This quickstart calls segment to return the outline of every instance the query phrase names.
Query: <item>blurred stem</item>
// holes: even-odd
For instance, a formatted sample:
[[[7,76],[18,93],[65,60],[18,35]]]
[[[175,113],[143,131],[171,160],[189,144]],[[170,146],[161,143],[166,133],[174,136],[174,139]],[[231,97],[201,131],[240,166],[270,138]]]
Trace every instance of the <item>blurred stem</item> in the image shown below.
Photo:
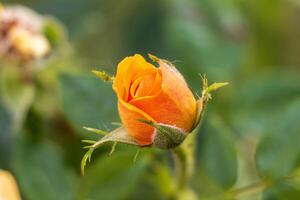
[[[265,189],[271,185],[271,181],[266,179],[260,181],[243,187],[229,191],[226,195],[227,199],[238,198],[244,197],[247,196],[251,196],[251,195],[260,193],[265,190]]]
[[[260,200],[261,198],[261,190],[260,192],[261,181],[262,181],[257,171],[256,166],[255,156],[256,154],[257,146],[260,140],[259,137],[252,135],[248,135],[244,137],[243,137],[238,140],[237,139],[238,155],[238,178],[234,188],[245,188],[245,192],[248,193],[248,190],[252,190],[251,191],[255,190],[257,192],[251,192],[250,191],[251,195],[237,195],[236,199],[241,200]],[[242,189],[240,193],[244,193],[244,189]],[[238,191],[241,189],[237,189],[234,191]]]
[[[190,200],[197,199],[195,194],[189,186],[189,182],[194,172],[195,156],[195,139],[196,133],[192,132],[181,145],[173,149],[172,150],[175,166],[176,183],[176,187],[174,191],[176,199],[181,200]]]
[[[245,197],[250,197],[250,199],[254,199],[251,197],[256,194],[258,194],[264,191],[273,185],[277,182],[282,182],[289,181],[289,182],[293,181],[297,181],[299,178],[299,176],[297,170],[290,175],[282,177],[274,182],[274,180],[266,178],[262,179],[261,180],[251,184],[238,188],[230,190],[227,192],[225,194],[226,199],[239,199]]]

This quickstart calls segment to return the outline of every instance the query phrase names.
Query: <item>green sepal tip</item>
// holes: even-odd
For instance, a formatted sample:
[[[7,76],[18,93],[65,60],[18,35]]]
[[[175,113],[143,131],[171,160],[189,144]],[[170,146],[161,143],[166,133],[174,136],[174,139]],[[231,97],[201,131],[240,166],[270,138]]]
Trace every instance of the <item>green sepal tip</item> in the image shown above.
[[[107,132],[99,129],[87,127],[83,127],[83,129],[87,130],[87,131],[95,133],[101,135],[105,135],[109,133]]]
[[[83,142],[91,144],[91,145],[86,146],[83,148],[88,149],[88,150],[83,157],[81,163],[81,169],[82,175],[84,175],[84,171],[87,161],[89,161],[90,163],[92,153],[93,153],[95,149],[96,149],[102,145],[113,141],[113,145],[111,150],[109,153],[110,156],[115,150],[117,143],[121,143],[131,145],[138,146],[139,148],[139,144],[135,141],[135,139],[129,135],[124,127],[120,127],[108,133],[104,131],[92,128],[87,128],[85,127],[86,130],[93,132],[95,132],[102,135],[105,133],[105,134],[102,138],[97,141],[87,140],[83,140]]]
[[[93,73],[99,78],[105,82],[112,82],[114,79],[114,77],[109,75],[104,71],[102,71],[92,70],[92,74]]]

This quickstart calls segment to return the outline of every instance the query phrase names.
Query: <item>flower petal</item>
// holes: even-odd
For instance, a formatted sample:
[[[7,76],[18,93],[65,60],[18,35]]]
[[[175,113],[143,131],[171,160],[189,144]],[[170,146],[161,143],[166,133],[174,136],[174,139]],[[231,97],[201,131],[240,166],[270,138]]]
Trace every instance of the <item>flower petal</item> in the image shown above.
[[[180,109],[183,113],[187,117],[191,124],[194,122],[196,114],[196,100],[194,96],[183,77],[172,64],[166,61],[162,60],[160,60],[159,65],[160,63],[160,68],[159,68],[162,72],[163,81],[162,85],[162,89],[166,95],[168,95],[172,100]]]
[[[183,129],[188,133],[191,129],[195,120],[196,112],[196,101],[192,93],[188,87],[185,81],[179,72],[172,66],[164,62],[160,62],[160,68],[162,75],[162,89],[157,95],[153,96],[148,96],[141,98],[131,100],[130,103],[146,113],[158,122],[175,126]]]
[[[119,112],[122,122],[130,135],[135,138],[138,144],[142,146],[148,145],[152,144],[154,136],[154,128],[149,125],[146,124],[141,122],[140,119],[150,120],[151,121],[155,122],[155,120],[147,114],[141,110],[130,104],[122,100],[119,100],[118,106]]]
[[[156,67],[146,61],[141,55],[137,54],[133,56],[127,57],[121,61],[118,65],[117,71],[115,79],[113,83],[113,88],[117,94],[119,99],[123,99],[123,100],[127,101],[128,98],[130,93],[130,87],[132,83],[132,81],[137,79],[141,74],[156,73],[157,69]]]

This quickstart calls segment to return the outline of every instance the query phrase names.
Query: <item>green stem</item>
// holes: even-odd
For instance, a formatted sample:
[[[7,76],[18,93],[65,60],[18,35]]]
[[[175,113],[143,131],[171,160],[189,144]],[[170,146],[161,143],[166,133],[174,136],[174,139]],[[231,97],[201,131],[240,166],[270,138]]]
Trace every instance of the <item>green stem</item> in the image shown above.
[[[192,176],[194,172],[195,158],[195,138],[196,134],[195,133],[191,133],[181,145],[173,149],[172,150],[175,166],[176,186],[175,191],[175,195],[178,200],[184,199],[188,200],[195,199],[196,195],[195,194],[189,186],[189,183]]]
[[[228,198],[228,199],[244,197],[245,196],[249,196],[255,194],[257,194],[263,191],[271,185],[271,184],[270,180],[265,179],[260,181],[243,187],[229,191],[224,195]]]

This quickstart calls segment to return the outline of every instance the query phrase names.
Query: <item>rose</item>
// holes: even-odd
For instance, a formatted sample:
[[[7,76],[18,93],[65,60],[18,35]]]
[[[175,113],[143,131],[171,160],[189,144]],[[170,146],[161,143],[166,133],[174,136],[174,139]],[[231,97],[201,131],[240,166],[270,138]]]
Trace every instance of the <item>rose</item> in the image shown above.
[[[118,65],[117,72],[113,82],[113,88],[117,95],[118,99],[118,107],[120,118],[129,135],[131,135],[136,141],[141,146],[151,145],[157,136],[157,129],[144,121],[147,121],[163,125],[179,131],[181,133],[186,134],[191,131],[197,118],[197,102],[195,98],[181,74],[169,62],[162,60],[158,60],[159,68],[146,61],[141,55],[136,54],[136,55],[123,59]]]
[[[135,55],[124,59],[118,64],[116,76],[112,77],[103,71],[99,71],[93,70],[93,73],[105,82],[109,82],[113,81],[113,89],[116,93],[118,98],[118,108],[120,117],[122,122],[122,126],[109,132],[89,127],[83,127],[88,131],[104,135],[99,141],[87,140],[82,141],[88,144],[86,147],[88,150],[83,157],[81,163],[81,170],[84,175],[85,162],[90,161],[92,153],[100,146],[106,143],[113,142],[113,145],[110,154],[114,152],[117,143],[122,143],[142,147],[149,146],[162,149],[171,149],[176,147],[184,141],[187,135],[195,129],[201,120],[204,108],[211,96],[212,92],[228,84],[227,82],[215,83],[209,85],[206,76],[203,76],[202,81],[203,86],[201,96],[196,100],[183,77],[170,62],[156,57],[152,55],[148,55],[153,61],[159,64],[158,68],[148,62],[140,55]]]

